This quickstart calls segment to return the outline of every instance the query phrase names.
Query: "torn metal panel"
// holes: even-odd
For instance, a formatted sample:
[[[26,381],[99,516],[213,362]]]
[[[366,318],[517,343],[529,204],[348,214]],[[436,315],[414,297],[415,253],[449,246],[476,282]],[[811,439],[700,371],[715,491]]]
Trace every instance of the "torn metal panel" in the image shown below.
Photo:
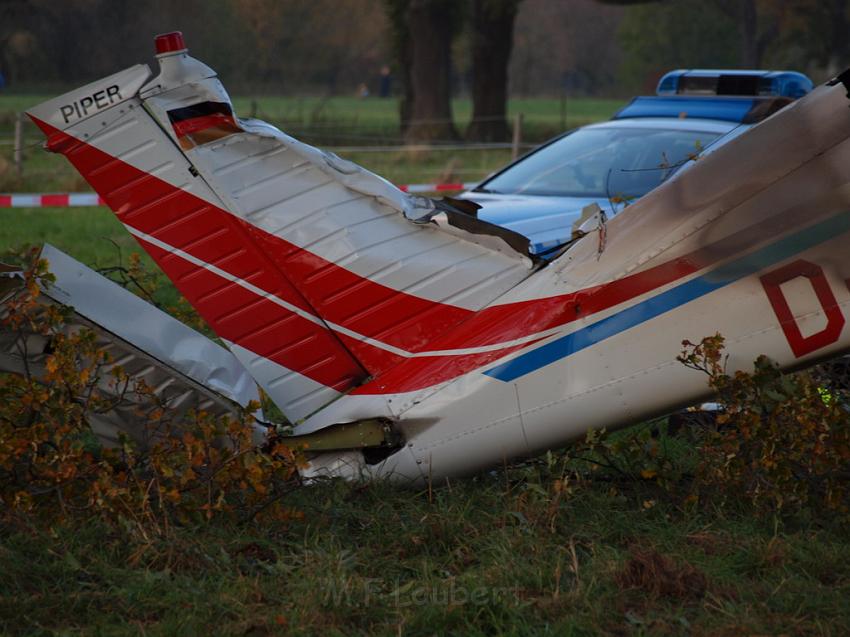
[[[21,281],[21,274],[19,268],[5,264],[0,263],[0,303],[4,302],[8,297],[12,293],[19,288]]]
[[[445,197],[441,200],[433,200],[434,208],[433,213],[417,218],[417,223],[428,221],[435,224],[445,231],[468,239],[468,235],[476,235],[475,242],[501,253],[516,253],[528,257],[529,267],[538,261],[530,254],[530,242],[529,238],[502,226],[478,218],[477,211],[481,206],[469,201]]]
[[[89,415],[90,422],[96,434],[107,444],[116,444],[121,430],[142,444],[147,440],[147,414],[163,404],[178,418],[189,409],[203,410],[215,416],[235,415],[239,407],[259,399],[257,388],[249,374],[229,352],[209,339],[53,247],[45,244],[40,257],[47,260],[56,282],[44,285],[38,301],[44,305],[55,303],[72,307],[74,311],[64,330],[69,334],[81,329],[92,329],[100,350],[110,353],[111,363],[102,373],[97,387],[104,393],[118,397],[116,387],[110,386],[107,371],[117,364],[135,381],[142,381],[154,391],[155,402],[130,391],[110,413]],[[50,349],[50,337],[33,333],[16,333],[0,331],[0,370],[20,374],[30,373],[37,378],[43,375],[43,366]],[[23,278],[10,273],[0,279],[0,288],[6,288],[5,301],[22,288]]]
[[[179,373],[242,406],[258,398],[256,384],[230,352],[203,335],[48,244],[42,250],[40,257],[47,260],[56,280],[46,288],[45,294],[57,302],[73,307],[77,314],[93,322],[150,356],[167,364]]]

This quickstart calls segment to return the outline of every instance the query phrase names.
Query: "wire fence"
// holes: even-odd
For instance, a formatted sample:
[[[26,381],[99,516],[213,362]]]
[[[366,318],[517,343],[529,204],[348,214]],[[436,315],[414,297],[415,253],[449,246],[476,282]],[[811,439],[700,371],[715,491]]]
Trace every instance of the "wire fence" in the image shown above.
[[[277,114],[252,108],[251,117],[256,117],[274,125],[289,134],[308,143],[326,148],[344,150],[378,149],[410,148],[411,143],[402,130],[398,117],[382,113],[375,116],[376,121],[358,117],[335,113],[330,115],[316,114]],[[414,147],[426,146],[430,149],[445,149],[460,150],[527,147],[536,145],[570,126],[582,125],[600,118],[596,117],[585,117],[577,119],[559,120],[540,113],[529,114],[517,113],[509,118],[499,117],[479,117],[461,120],[442,118],[412,120],[408,126],[415,128],[427,125],[444,125],[458,133],[452,137],[430,139],[427,144],[412,143]],[[29,130],[36,131],[36,126],[22,113],[12,113],[7,111],[0,114],[0,146],[12,146],[17,149],[21,145],[16,141],[19,128],[29,138]],[[466,127],[505,120],[507,138],[495,143],[485,143],[465,140],[461,134]]]
[[[306,121],[276,117],[257,111],[257,116],[277,126],[294,137],[352,160],[396,183],[450,183],[479,181],[492,172],[536,145],[523,138],[524,115],[516,115],[512,121],[511,141],[487,143],[462,141],[457,139],[435,140],[429,143],[408,143],[398,127],[384,122],[372,123],[355,121],[351,119]],[[44,136],[23,112],[12,117],[5,117],[5,130],[0,129],[0,145],[0,192],[14,192],[75,191],[81,188],[78,178],[66,164],[42,152]],[[446,124],[448,120],[423,120],[417,123]],[[495,118],[479,118],[474,121],[494,121]]]

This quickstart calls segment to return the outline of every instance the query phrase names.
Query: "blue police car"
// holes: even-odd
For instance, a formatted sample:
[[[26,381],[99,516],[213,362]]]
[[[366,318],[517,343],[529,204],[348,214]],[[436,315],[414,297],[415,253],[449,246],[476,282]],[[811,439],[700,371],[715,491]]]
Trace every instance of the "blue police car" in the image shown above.
[[[542,257],[553,254],[572,237],[572,226],[585,206],[595,202],[610,215],[619,212],[625,205],[649,192],[685,166],[697,155],[709,152],[814,88],[811,80],[801,73],[785,71],[677,70],[666,74],[659,82],[656,95],[636,97],[609,121],[583,127],[556,137],[488,178],[459,197],[480,203],[479,218],[508,228],[530,238],[530,251]]]

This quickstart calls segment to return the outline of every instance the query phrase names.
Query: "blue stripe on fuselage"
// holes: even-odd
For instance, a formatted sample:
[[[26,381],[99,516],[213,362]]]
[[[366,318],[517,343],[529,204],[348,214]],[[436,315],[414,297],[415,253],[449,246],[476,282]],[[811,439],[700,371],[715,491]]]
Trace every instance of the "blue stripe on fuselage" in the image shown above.
[[[730,284],[846,232],[850,229],[850,212],[845,212],[719,267],[714,270],[578,330],[518,356],[483,373],[499,380],[509,382],[593,345]]]

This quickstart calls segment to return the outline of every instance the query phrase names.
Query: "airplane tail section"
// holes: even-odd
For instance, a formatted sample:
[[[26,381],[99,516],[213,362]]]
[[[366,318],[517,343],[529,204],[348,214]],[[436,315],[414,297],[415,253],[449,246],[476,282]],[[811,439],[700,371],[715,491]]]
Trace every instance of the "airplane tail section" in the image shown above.
[[[534,265],[520,236],[477,220],[456,207],[406,195],[384,180],[351,163],[298,142],[263,122],[238,120],[228,96],[212,70],[188,55],[180,37],[157,38],[160,73],[155,77],[141,64],[30,109],[29,114],[47,136],[48,149],[65,154],[292,422],[300,420],[363,382],[428,349],[428,343],[479,310],[529,275]]]

